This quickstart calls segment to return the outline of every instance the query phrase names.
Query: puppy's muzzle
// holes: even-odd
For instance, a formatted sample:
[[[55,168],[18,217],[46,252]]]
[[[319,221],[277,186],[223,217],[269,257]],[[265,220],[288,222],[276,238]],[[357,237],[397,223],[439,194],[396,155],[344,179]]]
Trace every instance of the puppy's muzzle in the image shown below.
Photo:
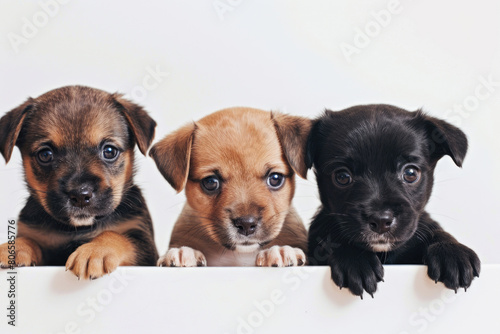
[[[260,219],[256,217],[251,215],[246,215],[248,216],[244,216],[233,219],[231,219],[233,224],[237,229],[238,233],[243,235],[245,236],[249,236],[255,233],[260,223]]]
[[[93,197],[93,192],[91,187],[89,186],[82,186],[77,189],[72,189],[74,190],[69,191],[68,195],[71,205],[75,207],[83,208],[88,206],[91,204]]]
[[[394,225],[395,220],[394,213],[390,210],[386,210],[384,211],[378,212],[369,217],[369,226],[372,231],[381,234],[385,233],[391,230]]]

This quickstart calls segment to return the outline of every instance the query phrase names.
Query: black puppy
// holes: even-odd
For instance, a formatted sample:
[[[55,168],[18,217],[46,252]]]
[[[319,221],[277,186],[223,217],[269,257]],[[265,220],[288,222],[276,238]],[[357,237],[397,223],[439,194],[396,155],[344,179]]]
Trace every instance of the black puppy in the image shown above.
[[[333,281],[340,287],[348,287],[353,294],[362,296],[364,290],[371,295],[376,291],[378,282],[383,280],[383,264],[427,264],[429,278],[444,283],[446,287],[456,290],[461,287],[467,289],[475,276],[479,276],[480,261],[474,251],[461,244],[432,219],[424,209],[432,191],[434,170],[438,160],[445,155],[449,155],[457,166],[461,166],[467,150],[467,138],[461,130],[446,122],[429,116],[420,111],[411,112],[389,105],[367,105],[353,107],[337,112],[327,111],[316,120],[308,141],[308,168],[314,167],[322,204],[310,227],[309,236],[309,263],[315,265],[330,265]]]

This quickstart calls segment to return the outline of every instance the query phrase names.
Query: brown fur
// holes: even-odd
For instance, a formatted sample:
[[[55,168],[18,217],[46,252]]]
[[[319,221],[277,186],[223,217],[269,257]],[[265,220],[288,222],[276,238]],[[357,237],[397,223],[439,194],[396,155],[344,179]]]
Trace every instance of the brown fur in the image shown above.
[[[177,249],[174,257],[168,255],[159,260],[161,265],[199,265],[204,262],[200,254],[181,248],[186,246],[199,251],[208,258],[208,265],[258,264],[263,265],[291,265],[305,262],[301,254],[299,260],[284,262],[283,258],[274,256],[267,261],[256,262],[257,253],[273,246],[291,246],[306,251],[306,231],[302,222],[290,205],[295,189],[294,177],[295,171],[304,178],[307,171],[304,160],[304,147],[311,124],[306,118],[271,113],[251,108],[233,108],[219,111],[205,117],[199,121],[181,128],[154,145],[150,153],[164,177],[178,192],[185,188],[187,202],[174,227],[169,247]],[[247,241],[237,234],[233,220],[246,216],[259,217],[261,221],[255,232]],[[221,191],[216,195],[209,195],[201,187],[202,180],[215,174],[221,174]],[[278,173],[285,176],[284,185],[278,190],[271,190],[266,183],[269,173]],[[190,251],[193,262],[176,263],[175,258]],[[248,252],[254,257],[250,261],[237,259]],[[255,250],[243,249],[243,242],[248,242],[255,246]]]
[[[81,246],[74,252],[69,257],[66,264],[66,270],[71,270],[78,278],[93,279],[110,273],[116,269],[118,265],[127,266],[134,265],[135,261],[136,248],[132,242],[122,235],[112,231],[105,231],[88,243]]]
[[[0,151],[8,163],[15,145],[20,148],[26,179],[30,196],[19,217],[16,245],[16,265],[65,265],[81,278],[96,278],[115,269],[119,265],[154,265],[157,258],[151,219],[139,189],[133,184],[134,149],[136,142],[141,152],[145,154],[153,139],[156,124],[141,107],[125,99],[121,95],[81,86],[68,86],[48,92],[35,99],[30,98],[25,103],[9,112],[0,119]],[[90,204],[72,203],[72,194],[86,187],[91,190]],[[114,161],[104,160],[104,148],[110,145],[119,151]],[[47,149],[51,151],[54,159],[46,165],[39,160],[39,154]],[[0,245],[0,266],[6,267],[7,244]]]
[[[40,264],[42,260],[42,252],[38,244],[29,238],[20,237],[15,240],[16,264],[19,267],[30,266],[34,266]],[[2,250],[7,247],[7,243],[0,246],[0,263],[6,264],[10,262],[8,258],[9,253]]]

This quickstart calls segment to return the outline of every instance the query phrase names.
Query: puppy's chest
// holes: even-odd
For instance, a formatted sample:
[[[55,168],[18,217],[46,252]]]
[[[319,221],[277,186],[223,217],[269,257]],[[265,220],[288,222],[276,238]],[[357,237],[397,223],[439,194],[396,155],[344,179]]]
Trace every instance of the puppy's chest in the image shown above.
[[[19,222],[18,233],[18,237],[25,237],[35,241],[43,249],[55,249],[67,246],[72,243],[82,244],[100,234],[101,230],[96,230],[85,232],[71,232],[53,231],[55,230],[47,231],[41,229],[30,227]]]
[[[218,252],[210,251],[206,251],[204,254],[207,260],[208,266],[255,266],[256,257],[258,253],[257,251],[253,252],[245,253],[227,250],[223,250]]]
[[[24,237],[29,238],[37,242],[38,245],[43,249],[75,248],[85,243],[89,242],[104,231],[113,231],[122,234],[138,225],[137,220],[129,220],[112,226],[92,228],[87,231],[78,231],[72,232],[53,230],[45,230],[41,228],[34,227],[18,222],[18,237]]]

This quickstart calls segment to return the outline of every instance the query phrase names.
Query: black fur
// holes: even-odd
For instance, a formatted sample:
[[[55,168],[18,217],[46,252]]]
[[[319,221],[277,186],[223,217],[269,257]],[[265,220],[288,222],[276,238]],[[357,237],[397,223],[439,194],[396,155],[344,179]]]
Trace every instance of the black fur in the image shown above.
[[[462,131],[444,121],[428,116],[421,111],[411,112],[389,105],[366,105],[353,107],[337,112],[326,110],[322,116],[316,119],[308,141],[307,152],[307,165],[315,171],[322,205],[310,225],[308,262],[313,265],[330,265],[333,281],[340,287],[348,287],[353,294],[363,296],[363,290],[373,296],[379,282],[383,280],[383,264],[427,264],[430,279],[443,282],[449,289],[468,288],[474,277],[479,275],[480,261],[474,251],[459,243],[424,211],[432,190],[434,169],[438,160],[448,154],[458,166],[462,165],[467,149],[467,139]],[[407,182],[415,175],[419,177],[412,183]],[[402,176],[407,173],[407,180]]]

